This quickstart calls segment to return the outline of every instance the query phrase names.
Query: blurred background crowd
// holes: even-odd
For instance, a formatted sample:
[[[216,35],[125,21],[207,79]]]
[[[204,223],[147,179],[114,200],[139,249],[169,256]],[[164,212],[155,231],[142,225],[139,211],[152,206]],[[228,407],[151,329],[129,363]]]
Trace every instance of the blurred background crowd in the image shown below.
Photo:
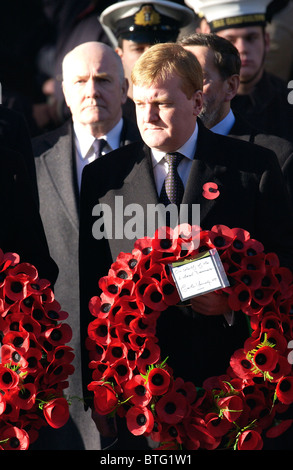
[[[104,42],[110,45],[110,40],[101,26],[98,19],[103,10],[115,3],[109,0],[31,0],[27,2],[19,0],[12,2],[4,2],[2,6],[0,36],[0,81],[2,89],[2,104],[24,114],[28,124],[31,136],[35,136],[59,126],[68,115],[64,114],[64,104],[61,86],[61,66],[64,55],[79,44],[92,40]],[[268,7],[268,16],[270,20],[267,27],[271,38],[270,50],[266,57],[266,68],[287,82],[293,77],[292,67],[293,57],[292,49],[293,41],[293,2],[289,0],[273,0]],[[202,19],[194,11],[194,25],[189,26],[191,32],[200,26]],[[189,6],[189,2],[182,1],[173,2]]]

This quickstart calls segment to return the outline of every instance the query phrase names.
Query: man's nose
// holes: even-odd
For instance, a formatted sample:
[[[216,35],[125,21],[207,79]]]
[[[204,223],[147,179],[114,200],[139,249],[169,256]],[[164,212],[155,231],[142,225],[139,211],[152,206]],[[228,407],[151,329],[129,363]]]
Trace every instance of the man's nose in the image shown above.
[[[91,97],[99,95],[99,88],[98,84],[96,80],[90,78],[87,82],[86,85],[86,94]]]
[[[144,110],[144,121],[147,122],[151,122],[157,119],[158,116],[157,111],[155,106],[151,104],[146,104]]]
[[[246,47],[247,48],[245,39],[241,38],[238,38],[234,45],[235,45],[235,46],[240,54],[246,51]]]

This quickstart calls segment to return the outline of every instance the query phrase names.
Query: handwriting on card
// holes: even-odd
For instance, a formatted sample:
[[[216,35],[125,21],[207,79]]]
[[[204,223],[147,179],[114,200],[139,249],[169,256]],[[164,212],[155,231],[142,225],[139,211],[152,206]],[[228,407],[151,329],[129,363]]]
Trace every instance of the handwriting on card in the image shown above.
[[[220,259],[216,252],[211,250],[198,259],[189,260],[179,263],[174,263],[171,267],[173,278],[180,296],[181,300],[185,300],[195,296],[200,295],[227,286],[228,282]]]

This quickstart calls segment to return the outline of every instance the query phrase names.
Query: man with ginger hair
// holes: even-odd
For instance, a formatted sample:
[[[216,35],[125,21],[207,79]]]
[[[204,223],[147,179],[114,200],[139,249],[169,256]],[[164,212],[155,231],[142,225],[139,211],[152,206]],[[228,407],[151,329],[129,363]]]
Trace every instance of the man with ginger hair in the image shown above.
[[[134,202],[142,207],[140,225],[146,227],[147,205],[162,202],[161,195],[166,196],[165,178],[170,168],[165,158],[166,154],[181,154],[178,172],[184,191],[180,204],[187,204],[192,214],[192,204],[200,204],[200,224],[203,229],[209,229],[218,224],[245,229],[264,244],[266,250],[273,250],[281,256],[283,261],[292,266],[292,220],[287,216],[290,214],[288,196],[284,188],[283,178],[275,154],[269,150],[213,133],[204,127],[197,118],[202,107],[202,72],[199,63],[192,53],[176,43],[154,45],[139,58],[132,71],[133,97],[136,106],[137,122],[143,141],[126,146],[111,153],[106,159],[96,161],[84,169],[81,189],[80,220],[80,263],[82,331],[86,334],[88,324],[92,319],[87,307],[90,298],[99,294],[96,280],[106,274],[120,252],[131,252],[135,240],[96,237],[92,230],[96,218],[92,214],[93,206],[104,203],[110,205],[115,224],[115,197],[122,197],[125,205]],[[229,312],[226,295],[210,293],[191,299],[191,306],[171,307],[161,313],[157,323],[157,334],[163,359],[168,356],[168,362],[175,375],[194,382],[199,387],[208,376],[224,374],[232,354],[248,336],[245,318],[238,312]],[[213,181],[218,186],[219,196],[212,200],[205,198],[202,185]],[[118,448],[123,448],[123,437],[120,430],[123,425],[118,418]],[[173,201],[164,199],[164,203],[168,205]]]

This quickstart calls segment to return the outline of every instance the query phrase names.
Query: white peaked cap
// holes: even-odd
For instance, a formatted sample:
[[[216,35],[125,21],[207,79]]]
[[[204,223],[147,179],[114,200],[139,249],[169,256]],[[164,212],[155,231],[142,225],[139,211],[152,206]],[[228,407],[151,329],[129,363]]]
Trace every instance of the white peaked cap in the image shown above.
[[[185,0],[185,3],[197,13],[202,14],[210,25],[212,31],[216,31],[222,29],[260,24],[261,25],[266,23],[266,10],[271,0]]]

